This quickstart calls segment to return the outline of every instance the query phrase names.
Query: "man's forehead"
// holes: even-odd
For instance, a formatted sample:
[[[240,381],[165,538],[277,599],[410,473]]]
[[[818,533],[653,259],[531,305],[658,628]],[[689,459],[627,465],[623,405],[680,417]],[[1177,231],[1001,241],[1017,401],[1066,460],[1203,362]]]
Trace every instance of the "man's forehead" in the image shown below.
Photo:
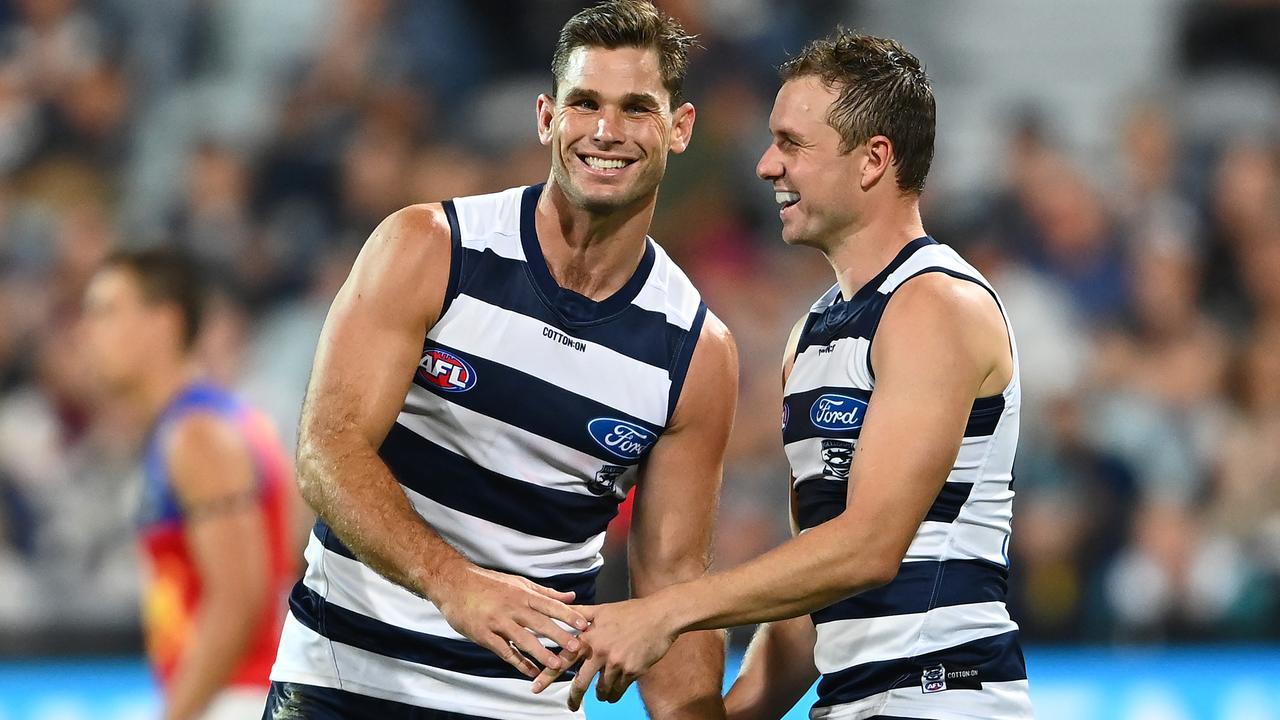
[[[664,100],[669,96],[662,80],[660,61],[656,50],[649,48],[628,47],[610,48],[585,46],[577,48],[570,54],[566,63],[562,83],[565,89],[576,88],[607,94],[647,93]]]
[[[804,77],[786,81],[778,93],[770,117],[771,126],[777,125],[798,126],[816,123],[825,124],[831,103],[837,95],[815,77]]]

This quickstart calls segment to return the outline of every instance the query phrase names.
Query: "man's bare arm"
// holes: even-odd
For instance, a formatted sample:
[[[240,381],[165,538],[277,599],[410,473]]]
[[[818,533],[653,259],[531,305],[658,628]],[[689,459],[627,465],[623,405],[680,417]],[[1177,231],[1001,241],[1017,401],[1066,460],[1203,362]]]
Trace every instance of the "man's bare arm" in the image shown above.
[[[728,720],[770,720],[784,716],[803,696],[819,676],[812,657],[817,634],[810,616],[803,615],[795,618],[771,622],[760,626],[747,650],[739,675],[724,700]]]
[[[269,585],[268,542],[251,453],[239,431],[224,419],[199,413],[179,421],[166,443],[165,455],[175,493],[184,512],[186,540],[194,560],[201,587],[201,597],[193,622],[193,627],[175,671],[165,710],[165,720],[184,720],[197,717],[223,687],[245,655],[272,598]]]
[[[454,628],[532,677],[538,668],[508,643],[547,666],[558,667],[560,660],[542,646],[534,633],[549,637],[565,647],[577,647],[577,640],[554,624],[552,617],[579,628],[587,625],[580,614],[563,604],[574,596],[542,587],[520,578],[475,567],[437,534],[414,509],[392,473],[378,455],[378,449],[398,415],[419,362],[426,333],[439,318],[448,282],[451,239],[447,220],[440,205],[416,205],[391,214],[371,235],[331,308],[321,335],[299,429],[298,479],[304,498],[363,562],[388,579],[435,603]]]
[[[647,597],[667,586],[701,577],[708,568],[723,471],[724,455],[735,414],[738,385],[738,357],[732,337],[717,317],[708,312],[670,428],[661,438],[648,458],[637,490],[629,543],[629,563],[634,597]],[[722,692],[725,640],[721,631],[703,631],[679,637],[666,657],[654,665],[639,683],[640,691],[650,716],[656,720],[720,717],[723,713]]]

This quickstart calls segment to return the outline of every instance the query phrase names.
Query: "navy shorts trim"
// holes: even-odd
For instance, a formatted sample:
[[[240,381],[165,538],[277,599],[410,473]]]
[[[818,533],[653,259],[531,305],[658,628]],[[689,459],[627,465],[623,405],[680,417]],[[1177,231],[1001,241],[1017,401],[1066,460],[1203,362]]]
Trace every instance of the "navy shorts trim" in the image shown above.
[[[272,682],[262,720],[496,720],[489,718],[427,708],[357,694],[342,690],[288,682]]]

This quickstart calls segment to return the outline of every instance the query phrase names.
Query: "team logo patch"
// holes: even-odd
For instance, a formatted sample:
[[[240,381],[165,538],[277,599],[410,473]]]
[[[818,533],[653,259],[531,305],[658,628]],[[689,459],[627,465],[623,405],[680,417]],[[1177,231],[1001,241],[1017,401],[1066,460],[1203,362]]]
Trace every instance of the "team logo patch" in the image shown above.
[[[944,665],[938,664],[923,669],[921,674],[922,690],[925,694],[940,692],[947,690],[946,675]]]
[[[602,447],[613,455],[626,460],[638,460],[656,439],[656,434],[638,425],[627,421],[611,418],[595,418],[588,423],[587,428],[593,439]]]
[[[830,478],[840,480],[848,480],[850,471],[853,451],[853,443],[849,441],[833,439],[823,439],[821,453],[825,468],[825,475]]]
[[[612,494],[616,491],[618,478],[627,470],[624,466],[605,464],[597,471],[592,479],[587,482],[587,487],[593,494],[602,496]]]
[[[433,386],[445,392],[464,392],[474,387],[476,380],[475,371],[464,359],[453,353],[437,348],[426,348],[418,369],[418,377]]]
[[[867,406],[866,402],[849,396],[834,394],[823,394],[817,398],[811,407],[810,414],[811,420],[814,426],[821,429],[835,431],[844,431],[857,429],[861,427]]]

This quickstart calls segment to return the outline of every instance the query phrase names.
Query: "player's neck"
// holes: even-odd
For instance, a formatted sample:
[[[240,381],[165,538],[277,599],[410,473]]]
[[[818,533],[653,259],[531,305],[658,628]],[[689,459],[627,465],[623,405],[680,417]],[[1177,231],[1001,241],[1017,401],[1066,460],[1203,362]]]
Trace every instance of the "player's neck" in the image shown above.
[[[844,298],[849,299],[868,282],[889,265],[905,245],[925,234],[917,202],[913,199],[903,199],[872,215],[867,222],[857,225],[824,252],[835,273]]]
[[[156,419],[182,390],[200,377],[201,373],[197,366],[191,362],[184,359],[153,368],[129,393],[129,401],[133,408],[150,426]]]
[[[607,214],[592,213],[575,207],[553,181],[547,184],[538,201],[535,222],[539,243],[547,266],[552,276],[560,286],[597,301],[605,299],[620,289],[633,275],[645,252],[647,233],[652,219],[656,197],[631,207]]]

